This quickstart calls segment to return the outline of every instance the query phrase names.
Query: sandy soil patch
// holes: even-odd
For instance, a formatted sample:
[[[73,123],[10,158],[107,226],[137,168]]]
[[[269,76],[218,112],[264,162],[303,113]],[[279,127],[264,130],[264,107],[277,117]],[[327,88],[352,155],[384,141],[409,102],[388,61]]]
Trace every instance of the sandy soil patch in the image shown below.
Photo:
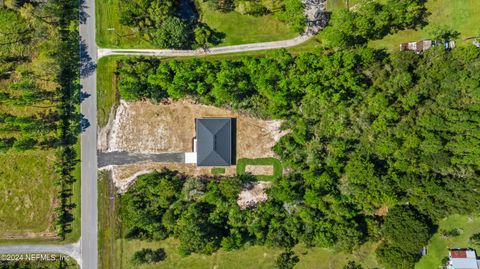
[[[105,152],[118,151],[125,151],[133,153],[191,152],[193,139],[195,135],[195,118],[210,117],[233,117],[237,119],[237,159],[244,158],[274,157],[272,148],[275,144],[287,131],[280,131],[281,121],[277,120],[263,120],[241,114],[225,109],[197,104],[189,100],[185,100],[159,104],[154,104],[148,101],[126,102],[122,100],[116,110],[111,112],[109,121],[106,127],[100,130],[98,136],[98,149]],[[148,162],[139,164],[105,167],[112,172],[112,177],[118,189],[123,192],[131,185],[137,176],[164,168],[177,170],[191,176],[211,175],[211,167],[198,167],[192,164],[156,163]],[[252,167],[252,174],[260,175],[273,173],[272,167],[258,167]],[[235,166],[226,168],[226,175],[235,175]]]
[[[255,182],[248,185],[245,189],[241,191],[237,200],[237,203],[241,209],[245,209],[255,207],[260,203],[265,202],[268,198],[265,190],[271,186],[271,182],[266,182],[262,181],[260,182]]]
[[[270,157],[274,155],[271,149],[284,133],[280,130],[281,120],[263,120],[243,115],[224,109],[197,104],[187,100],[165,104],[154,104],[147,101],[139,102],[129,102],[121,101],[114,115],[114,119],[103,129],[99,133],[99,150],[106,151],[127,151],[133,153],[187,152],[192,151],[192,140],[195,135],[195,118],[210,117],[237,117],[237,158],[247,158]]]
[[[248,173],[250,173],[254,175],[273,175],[273,166],[271,165],[247,165],[245,168],[245,172]]]
[[[136,178],[141,175],[150,173],[154,171],[160,171],[164,168],[175,170],[188,175],[195,176],[211,176],[211,167],[198,167],[193,164],[165,163],[157,163],[150,162],[146,163],[132,164],[126,165],[105,167],[101,170],[107,170],[111,171],[111,176],[114,183],[120,193],[125,192],[131,184],[133,184]],[[225,173],[220,176],[232,176],[236,174],[235,166],[225,168]]]

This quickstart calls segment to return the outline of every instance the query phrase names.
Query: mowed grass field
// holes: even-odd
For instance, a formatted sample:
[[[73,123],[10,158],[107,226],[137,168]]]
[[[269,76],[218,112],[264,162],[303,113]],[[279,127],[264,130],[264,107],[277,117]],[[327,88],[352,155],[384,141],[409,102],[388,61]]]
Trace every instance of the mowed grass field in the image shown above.
[[[417,264],[415,268],[418,269],[426,269],[439,268],[442,259],[448,256],[448,248],[461,248],[470,247],[476,249],[478,255],[480,250],[480,246],[470,244],[469,241],[470,236],[476,233],[480,233],[480,216],[453,215],[442,220],[439,224],[439,231],[444,230],[449,231],[453,229],[458,229],[462,232],[459,236],[453,237],[442,237],[440,233],[438,232],[432,237],[427,247],[427,255],[422,258]]]
[[[121,259],[121,268],[134,268],[151,269],[155,268],[176,269],[209,269],[213,268],[222,269],[275,269],[275,260],[282,251],[281,249],[274,249],[262,246],[252,246],[229,252],[221,250],[211,255],[203,255],[195,254],[185,257],[180,256],[177,250],[179,243],[176,239],[170,238],[159,242],[153,242],[134,240],[116,240],[117,255],[117,259]],[[372,252],[374,245],[368,244],[352,254],[338,253],[325,249],[315,248],[307,248],[301,245],[298,245],[292,249],[300,259],[299,263],[294,267],[297,269],[342,269],[350,259],[363,264],[365,268],[374,268],[378,265]],[[130,260],[134,252],[144,248],[164,248],[167,254],[167,258],[163,261],[157,264],[147,265],[135,267],[131,264]]]
[[[285,23],[277,19],[272,15],[266,15],[257,17],[249,15],[243,15],[234,11],[226,13],[213,10],[209,6],[207,2],[197,1],[197,5],[200,9],[201,13],[201,21],[207,24],[208,26],[217,31],[225,34],[225,37],[219,46],[236,45],[241,44],[274,41],[288,39],[298,36],[298,34],[294,31]]]
[[[56,156],[54,150],[31,150],[23,152],[16,152],[12,151],[0,154],[0,196],[0,240],[18,238],[16,239],[28,238],[28,234],[46,232],[54,233],[54,228],[52,224],[55,204],[55,196],[57,189],[54,183],[56,177],[54,166]]]
[[[385,48],[391,50],[398,50],[401,43],[416,41],[432,38],[431,31],[437,27],[445,27],[460,32],[460,37],[456,40],[458,45],[470,44],[472,40],[465,41],[464,39],[472,37],[476,37],[480,36],[480,1],[476,0],[428,0],[426,4],[428,10],[431,14],[428,18],[428,25],[422,29],[414,30],[407,30],[399,32],[393,35],[389,35],[381,40],[373,41],[370,45],[377,48]]]

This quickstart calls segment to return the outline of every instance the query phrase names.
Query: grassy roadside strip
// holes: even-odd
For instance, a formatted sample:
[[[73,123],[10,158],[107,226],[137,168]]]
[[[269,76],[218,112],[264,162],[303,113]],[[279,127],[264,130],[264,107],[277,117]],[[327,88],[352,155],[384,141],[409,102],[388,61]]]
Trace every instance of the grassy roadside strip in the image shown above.
[[[98,238],[99,268],[109,269],[110,268],[121,268],[121,260],[116,259],[117,248],[116,247],[117,234],[119,233],[119,224],[117,220],[118,208],[116,201],[117,196],[115,192],[115,188],[111,180],[109,180],[107,172],[100,172],[98,178],[98,208],[99,216],[98,229],[99,233]]]
[[[72,185],[72,192],[71,203],[76,206],[72,209],[72,215],[73,219],[71,223],[71,232],[67,233],[65,238],[64,243],[71,243],[76,242],[80,239],[81,231],[81,220],[80,222],[81,214],[81,162],[76,162],[75,168],[73,172],[73,177],[74,175],[75,180]],[[74,148],[77,156],[80,156],[80,137],[78,136],[78,140]]]
[[[97,66],[97,122],[98,126],[103,127],[107,124],[109,115],[111,108],[116,106],[118,104],[119,98],[117,87],[117,79],[116,72],[118,61],[124,56],[112,56],[99,59]]]

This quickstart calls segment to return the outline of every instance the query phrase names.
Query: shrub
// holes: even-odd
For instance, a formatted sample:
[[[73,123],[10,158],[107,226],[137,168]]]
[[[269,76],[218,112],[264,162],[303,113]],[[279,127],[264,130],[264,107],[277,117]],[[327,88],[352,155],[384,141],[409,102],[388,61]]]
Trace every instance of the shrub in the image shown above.
[[[469,241],[471,244],[480,245],[480,233],[477,233],[473,234],[471,237],[470,235]]]
[[[289,250],[282,253],[278,256],[275,262],[275,268],[280,269],[293,269],[296,263],[298,263],[299,259],[298,256],[295,255],[293,251]]]
[[[166,254],[163,248],[160,248],[155,250],[149,249],[143,249],[134,253],[131,262],[135,265],[148,264],[160,262],[166,258]]]

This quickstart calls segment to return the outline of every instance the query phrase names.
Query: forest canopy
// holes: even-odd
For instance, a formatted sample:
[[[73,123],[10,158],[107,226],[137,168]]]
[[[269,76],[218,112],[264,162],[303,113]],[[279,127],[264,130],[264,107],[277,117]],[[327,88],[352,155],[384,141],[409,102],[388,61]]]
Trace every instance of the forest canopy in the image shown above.
[[[407,203],[417,212],[426,216],[426,239],[430,236],[435,222],[449,214],[475,212],[480,204],[478,200],[480,153],[480,135],[477,131],[480,123],[480,50],[472,46],[449,51],[437,47],[420,56],[410,52],[389,54],[368,48],[361,48],[330,53],[318,52],[293,56],[284,51],[270,57],[262,58],[245,57],[238,60],[207,61],[203,60],[161,62],[157,59],[126,59],[119,70],[121,95],[128,100],[137,100],[144,97],[159,101],[163,98],[194,98],[203,103],[240,109],[260,116],[286,119],[284,127],[292,130],[278,142],[274,149],[291,173],[270,191],[269,201],[252,212],[241,213],[254,216],[265,225],[262,231],[238,231],[239,227],[254,227],[249,224],[230,224],[235,230],[216,230],[226,224],[201,223],[201,231],[211,231],[215,236],[209,238],[215,242],[213,246],[205,242],[185,252],[212,252],[224,241],[236,246],[253,238],[255,243],[264,244],[270,242],[278,246],[290,246],[300,241],[313,246],[351,249],[369,239],[379,239],[387,234],[380,228],[389,209]],[[188,219],[212,219],[217,212],[208,206],[195,204],[178,219],[177,225]],[[381,253],[391,256],[405,258],[391,253],[402,249],[391,247]],[[410,250],[407,254],[414,263],[418,251]],[[224,210],[239,210],[234,203],[229,203]],[[296,210],[286,211],[283,205],[292,204]],[[178,235],[182,242],[192,237]],[[238,240],[229,236],[240,236]],[[164,219],[163,213],[158,217]]]
[[[252,243],[288,248],[300,242],[312,246],[350,250],[369,240],[383,242],[376,254],[386,268],[411,268],[418,259],[418,253],[434,232],[439,219],[455,213],[464,214],[478,211],[480,204],[478,197],[480,165],[480,50],[472,45],[451,50],[435,47],[420,55],[410,52],[389,53],[366,47],[365,42],[401,29],[417,27],[424,16],[423,1],[403,1],[391,7],[416,10],[415,16],[407,17],[384,6],[370,5],[361,8],[386,11],[390,19],[381,35],[372,35],[368,30],[359,37],[352,36],[353,30],[338,31],[337,40],[345,40],[345,46],[325,45],[326,49],[293,56],[283,49],[264,58],[246,57],[224,60],[197,59],[185,61],[164,61],[152,58],[124,59],[119,66],[119,91],[124,99],[133,101],[147,98],[155,102],[166,98],[179,99],[187,97],[202,103],[235,109],[261,117],[283,119],[283,128],[291,130],[273,148],[290,173],[277,181],[269,191],[267,202],[254,209],[240,211],[234,202],[222,196],[221,186],[226,179],[213,180],[199,189],[197,198],[188,200],[172,193],[165,207],[151,220],[153,225],[159,225],[161,234],[153,234],[133,228],[131,235],[149,238],[163,238],[172,234],[185,244],[195,238],[199,243],[181,251],[185,254],[194,252],[209,253],[221,247],[228,250]],[[364,25],[361,20],[368,19],[346,10],[331,24],[353,20],[352,25]],[[192,179],[166,180],[180,191],[185,184],[194,185]],[[127,208],[132,213],[142,210],[129,198]],[[156,174],[150,180],[164,180],[166,175]],[[181,232],[169,230],[180,225]],[[244,178],[229,178],[238,183]]]

